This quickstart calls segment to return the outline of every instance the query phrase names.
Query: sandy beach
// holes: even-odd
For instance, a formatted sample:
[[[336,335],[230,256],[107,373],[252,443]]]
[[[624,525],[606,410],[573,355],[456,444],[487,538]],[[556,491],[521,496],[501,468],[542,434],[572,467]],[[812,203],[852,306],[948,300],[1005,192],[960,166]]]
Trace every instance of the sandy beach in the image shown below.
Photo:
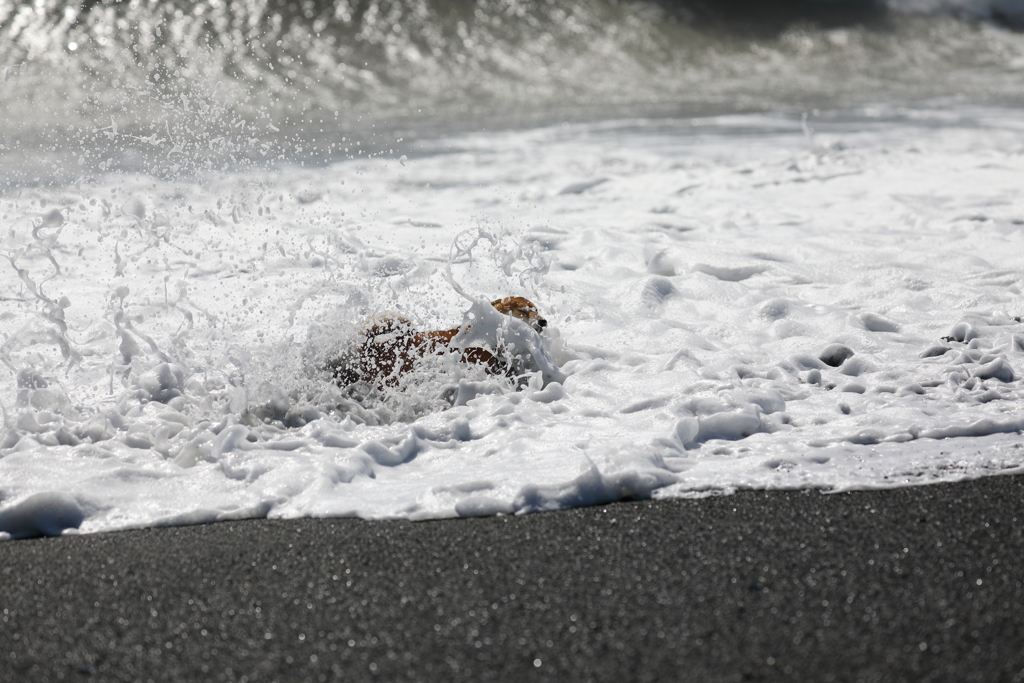
[[[765,680],[874,681],[1017,681],[1024,677],[1024,574],[1024,476],[1001,476],[954,484],[828,495],[816,491],[746,492],[698,500],[640,501],[532,515],[418,523],[348,519],[236,522],[0,543],[3,582],[0,680],[251,681],[399,680],[722,681]]]

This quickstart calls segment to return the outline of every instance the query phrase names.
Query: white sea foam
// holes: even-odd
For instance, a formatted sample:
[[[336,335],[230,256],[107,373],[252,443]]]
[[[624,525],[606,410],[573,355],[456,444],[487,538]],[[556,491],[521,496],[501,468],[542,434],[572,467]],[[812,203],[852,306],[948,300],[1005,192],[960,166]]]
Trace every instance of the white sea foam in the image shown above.
[[[989,109],[850,116],[836,121],[743,115],[670,122],[630,121],[471,135],[419,143],[400,160],[356,160],[321,168],[284,167],[264,174],[213,174],[196,184],[114,174],[74,185],[7,192],[0,200],[8,262],[0,272],[3,434],[0,438],[0,531],[5,537],[249,517],[337,516],[416,519],[549,510],[639,496],[691,496],[751,487],[871,488],[955,480],[1021,469],[1023,370],[1024,211],[1018,202],[1024,152],[1017,112]],[[372,313],[396,313],[427,330],[473,322],[466,343],[513,343],[531,359],[521,388],[445,357],[430,359],[393,389],[342,390],[320,372]],[[541,336],[479,302],[506,295],[526,295],[551,323]]]

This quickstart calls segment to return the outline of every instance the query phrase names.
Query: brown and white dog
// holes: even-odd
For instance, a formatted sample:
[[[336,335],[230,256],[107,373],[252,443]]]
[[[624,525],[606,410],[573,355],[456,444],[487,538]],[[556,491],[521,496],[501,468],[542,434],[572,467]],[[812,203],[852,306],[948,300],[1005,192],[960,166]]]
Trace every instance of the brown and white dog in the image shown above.
[[[421,332],[413,330],[410,321],[395,317],[383,317],[374,320],[370,326],[360,333],[357,343],[350,352],[327,363],[327,370],[337,384],[345,386],[361,381],[380,386],[395,386],[400,376],[412,370],[418,360],[430,355],[455,354],[462,362],[482,365],[489,374],[509,374],[510,368],[506,362],[487,349],[479,347],[463,347],[452,342],[466,328],[460,327],[445,330]],[[524,297],[506,297],[490,303],[499,312],[526,322],[536,333],[542,333],[548,322],[539,314],[535,305]]]

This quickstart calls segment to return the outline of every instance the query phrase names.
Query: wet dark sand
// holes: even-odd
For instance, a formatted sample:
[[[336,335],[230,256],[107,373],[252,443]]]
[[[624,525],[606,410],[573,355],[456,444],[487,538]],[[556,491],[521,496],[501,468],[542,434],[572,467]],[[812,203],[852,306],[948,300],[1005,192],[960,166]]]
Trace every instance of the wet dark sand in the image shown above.
[[[0,680],[225,680],[252,681],[397,680],[720,681],[769,680],[830,681],[1014,681],[1024,679],[1024,476],[1003,476],[952,485],[833,495],[810,492],[753,492],[693,501],[644,501],[530,516],[417,523],[349,520],[255,521],[0,543]]]

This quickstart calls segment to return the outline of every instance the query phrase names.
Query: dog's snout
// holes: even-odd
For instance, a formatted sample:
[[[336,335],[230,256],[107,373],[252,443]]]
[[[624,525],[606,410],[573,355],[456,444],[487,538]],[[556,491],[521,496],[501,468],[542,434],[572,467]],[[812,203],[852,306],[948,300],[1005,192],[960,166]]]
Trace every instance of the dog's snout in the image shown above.
[[[536,321],[537,328],[538,327],[542,329],[546,327],[548,323],[547,323],[546,319],[541,318]]]

